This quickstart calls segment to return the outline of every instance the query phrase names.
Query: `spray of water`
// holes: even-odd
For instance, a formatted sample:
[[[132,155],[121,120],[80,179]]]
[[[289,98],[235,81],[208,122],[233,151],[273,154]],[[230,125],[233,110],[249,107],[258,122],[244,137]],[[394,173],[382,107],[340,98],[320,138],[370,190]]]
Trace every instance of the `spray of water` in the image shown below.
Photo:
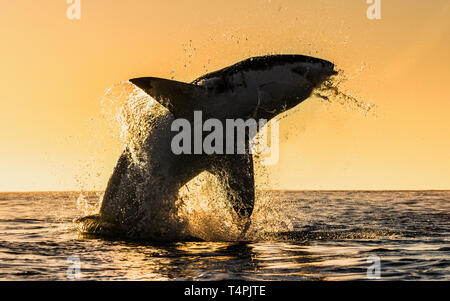
[[[76,206],[77,208],[81,213],[83,216],[90,215],[97,213],[99,209],[98,204],[91,204],[88,199],[86,195],[84,193],[80,193],[79,197],[78,195]]]
[[[218,179],[211,173],[205,171],[190,181],[180,189],[175,199],[162,197],[165,193],[163,185],[148,172],[148,167],[159,163],[153,158],[147,157],[148,149],[155,146],[148,143],[150,137],[156,128],[167,125],[173,118],[170,112],[144,92],[128,82],[119,82],[107,90],[102,100],[103,114],[116,129],[123,148],[129,149],[135,176],[130,179],[136,191],[133,202],[138,208],[137,213],[139,220],[132,232],[139,233],[151,232],[156,229],[165,236],[177,238],[184,237],[195,237],[210,241],[228,241],[242,239],[237,216],[227,198],[227,188],[220,184]],[[293,226],[284,210],[280,210],[281,203],[275,193],[257,189],[264,186],[268,180],[268,174],[264,167],[258,164],[258,158],[255,158],[255,166],[258,176],[256,180],[257,191],[251,226],[244,239],[254,240],[265,239],[267,233],[289,232],[293,230]],[[315,89],[314,94],[327,102],[340,104],[367,113],[373,112],[374,106],[365,102],[354,96],[340,91],[338,86],[346,79],[341,71],[339,75],[331,78]],[[87,212],[91,214],[94,210],[81,195],[77,204]],[[158,201],[149,201],[148,196],[154,196]]]
[[[313,94],[318,97],[322,100],[328,103],[336,103],[341,105],[352,110],[358,111],[367,114],[376,114],[376,106],[363,100],[359,96],[344,92],[340,88],[344,82],[346,82],[348,79],[343,70],[339,70],[338,75],[331,77],[314,90]]]
[[[107,90],[102,100],[103,113],[118,130],[117,135],[121,142],[123,148],[128,148],[133,162],[134,173],[141,175],[132,179],[136,192],[134,203],[138,204],[140,217],[139,221],[132,232],[147,233],[155,230],[169,237],[189,236],[211,241],[225,241],[241,239],[241,231],[238,226],[238,217],[227,198],[227,188],[220,184],[218,179],[213,175],[205,171],[190,181],[180,189],[176,199],[166,198],[161,198],[157,201],[145,199],[152,195],[156,198],[164,194],[164,189],[159,181],[147,173],[148,167],[159,162],[145,156],[147,152],[144,148],[153,146],[148,144],[148,138],[156,128],[169,121],[173,118],[167,110],[144,92],[128,82],[119,82]],[[289,231],[292,227],[285,217],[278,216],[276,198],[266,192],[262,193],[257,192],[257,198],[250,228],[245,239],[256,239],[261,237],[260,233],[266,232]],[[262,166],[256,164],[255,168],[259,170],[260,177],[259,186],[267,181],[267,174]],[[92,210],[81,195],[78,201],[80,208],[85,208],[85,213],[92,213]]]

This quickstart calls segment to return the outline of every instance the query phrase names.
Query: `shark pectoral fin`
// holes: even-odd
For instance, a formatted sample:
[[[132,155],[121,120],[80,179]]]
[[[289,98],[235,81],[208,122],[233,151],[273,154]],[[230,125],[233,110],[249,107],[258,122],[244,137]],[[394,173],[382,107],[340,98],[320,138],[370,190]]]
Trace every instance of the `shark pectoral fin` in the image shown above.
[[[207,96],[203,87],[197,85],[159,78],[151,77],[142,77],[128,80],[133,84],[140,88],[170,111],[176,118],[189,118],[195,110],[202,110],[202,102]]]
[[[251,154],[246,154],[242,155],[222,155],[215,157],[209,171],[216,176],[227,192],[227,197],[231,203],[233,208],[241,219],[249,219],[253,211],[255,195],[254,181],[253,160]]]

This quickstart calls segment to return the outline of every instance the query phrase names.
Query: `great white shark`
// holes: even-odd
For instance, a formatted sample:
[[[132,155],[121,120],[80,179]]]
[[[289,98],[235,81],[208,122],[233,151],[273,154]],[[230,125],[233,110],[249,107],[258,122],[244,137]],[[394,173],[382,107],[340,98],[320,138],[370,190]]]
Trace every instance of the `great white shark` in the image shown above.
[[[153,127],[151,133],[142,141],[138,151],[126,148],[120,157],[106,188],[99,214],[82,218],[77,220],[82,232],[101,235],[124,236],[132,238],[150,238],[158,240],[173,239],[176,229],[168,230],[164,224],[167,217],[158,213],[175,201],[180,188],[203,171],[208,171],[216,177],[227,193],[227,197],[242,224],[243,232],[248,227],[255,200],[253,159],[248,146],[250,136],[246,137],[246,150],[244,154],[187,154],[175,155],[171,149],[171,142],[175,134],[171,129],[171,125],[174,120],[182,118],[194,123],[194,112],[201,112],[204,119],[217,119],[223,122],[230,119],[262,119],[269,120],[301,103],[310,96],[314,88],[319,86],[331,76],[337,74],[331,62],[313,57],[300,55],[271,55],[250,58],[228,67],[202,76],[190,83],[152,77],[133,78],[129,81],[137,86],[168,110],[168,114]],[[136,159],[141,158],[145,156],[146,160]]]

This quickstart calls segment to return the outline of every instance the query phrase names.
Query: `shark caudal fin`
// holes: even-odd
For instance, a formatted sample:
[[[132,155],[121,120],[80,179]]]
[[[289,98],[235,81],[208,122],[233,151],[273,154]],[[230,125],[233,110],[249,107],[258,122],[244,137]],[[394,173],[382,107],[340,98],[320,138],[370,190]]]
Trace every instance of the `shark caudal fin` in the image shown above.
[[[197,85],[159,78],[151,77],[143,77],[128,80],[133,84],[140,88],[166,108],[177,118],[185,118],[190,119],[194,111],[199,111],[203,110],[203,105],[204,101],[207,96],[203,87]]]

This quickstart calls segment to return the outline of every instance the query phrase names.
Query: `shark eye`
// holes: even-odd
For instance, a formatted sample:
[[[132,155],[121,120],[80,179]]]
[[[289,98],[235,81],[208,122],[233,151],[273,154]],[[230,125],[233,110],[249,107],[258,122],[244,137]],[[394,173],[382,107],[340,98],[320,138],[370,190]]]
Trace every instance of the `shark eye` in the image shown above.
[[[302,76],[306,75],[308,72],[308,68],[304,66],[298,66],[294,68],[293,67],[292,72],[293,72]]]
[[[220,93],[225,91],[227,86],[227,85],[224,79],[217,77],[213,78],[203,80],[199,83],[200,85],[205,87],[209,90],[211,90]]]

